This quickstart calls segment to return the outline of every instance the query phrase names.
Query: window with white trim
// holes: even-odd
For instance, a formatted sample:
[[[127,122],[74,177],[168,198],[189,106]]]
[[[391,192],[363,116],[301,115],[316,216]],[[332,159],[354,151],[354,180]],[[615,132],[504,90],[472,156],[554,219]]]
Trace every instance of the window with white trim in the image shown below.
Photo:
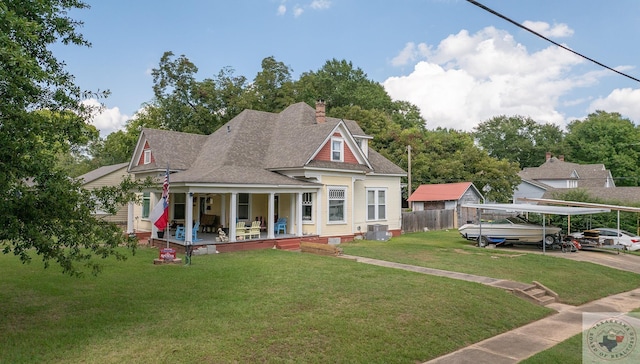
[[[150,214],[150,192],[145,192],[143,193],[142,204],[142,218],[144,219],[148,219]]]
[[[241,220],[248,220],[249,218],[249,194],[247,193],[239,193],[238,195],[237,214],[237,218]]]
[[[343,139],[339,138],[332,138],[331,141],[331,161],[342,162],[344,161],[344,143]]]
[[[328,187],[328,222],[346,222],[346,187]]]
[[[313,221],[313,194],[311,193],[303,193],[302,196],[302,218],[303,222],[308,222]]]
[[[372,188],[367,190],[367,220],[386,220],[386,189],[380,189]]]
[[[171,194],[171,198],[173,199],[173,219],[184,220],[186,217],[186,194],[182,193]]]
[[[144,158],[143,163],[146,164],[150,164],[151,162],[151,150],[147,149],[143,151]]]

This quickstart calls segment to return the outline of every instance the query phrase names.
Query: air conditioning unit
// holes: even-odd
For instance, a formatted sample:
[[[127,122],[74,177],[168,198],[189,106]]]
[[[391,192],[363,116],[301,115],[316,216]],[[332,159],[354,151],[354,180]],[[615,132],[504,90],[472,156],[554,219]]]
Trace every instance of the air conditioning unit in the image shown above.
[[[369,240],[386,241],[390,239],[391,235],[388,231],[388,225],[376,224],[372,225],[367,225],[367,232],[365,236],[365,239]]]

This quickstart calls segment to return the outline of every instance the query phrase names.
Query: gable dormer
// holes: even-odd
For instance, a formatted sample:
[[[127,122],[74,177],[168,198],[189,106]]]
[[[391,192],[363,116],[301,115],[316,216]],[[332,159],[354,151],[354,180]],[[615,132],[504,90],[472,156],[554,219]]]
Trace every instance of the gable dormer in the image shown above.
[[[150,164],[155,162],[153,154],[149,145],[148,141],[145,141],[145,142],[144,146],[137,163],[137,166]]]
[[[322,161],[340,162],[350,164],[359,164],[357,159],[349,144],[346,141],[344,136],[339,132],[334,132],[332,135],[318,152],[313,160]]]

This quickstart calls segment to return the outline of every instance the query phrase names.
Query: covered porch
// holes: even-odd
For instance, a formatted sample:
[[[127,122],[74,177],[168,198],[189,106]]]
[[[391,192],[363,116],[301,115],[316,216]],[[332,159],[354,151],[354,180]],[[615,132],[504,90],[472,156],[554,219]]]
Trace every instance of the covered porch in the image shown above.
[[[308,203],[311,199],[316,200],[319,192],[318,185],[299,187],[248,187],[206,187],[180,186],[172,184],[169,199],[169,219],[171,230],[169,242],[188,245],[223,243],[217,240],[220,228],[226,235],[229,243],[242,242],[246,240],[280,240],[284,238],[312,235],[320,235],[317,222],[310,222],[307,217],[310,207]],[[243,229],[248,229],[256,221],[260,221],[260,236],[250,236],[242,234]],[[160,193],[153,191],[150,196],[149,206],[154,206],[161,198]],[[158,231],[151,221],[149,225],[152,238],[157,241]],[[177,228],[180,228],[180,239],[175,237]]]
[[[313,235],[296,236],[292,234],[279,234],[272,238],[269,238],[267,233],[261,233],[259,238],[231,241],[220,241],[218,233],[198,233],[196,241],[188,242],[183,239],[176,239],[174,230],[174,234],[160,238],[152,235],[149,239],[149,245],[161,248],[169,247],[174,249],[179,253],[185,253],[188,246],[195,250],[203,250],[205,254],[229,252],[247,250],[269,249],[292,250],[296,250],[300,249],[300,243],[304,241],[309,242],[324,243],[328,243],[328,239]]]

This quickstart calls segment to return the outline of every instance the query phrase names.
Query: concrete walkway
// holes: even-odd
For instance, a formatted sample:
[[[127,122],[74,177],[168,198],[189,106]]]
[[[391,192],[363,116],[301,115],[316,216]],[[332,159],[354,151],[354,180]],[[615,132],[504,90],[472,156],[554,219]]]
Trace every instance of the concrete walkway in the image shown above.
[[[558,313],[496,336],[427,362],[428,363],[449,364],[453,363],[488,364],[517,363],[538,353],[552,347],[569,338],[582,332],[582,314],[592,312],[629,312],[640,307],[640,288],[634,290],[614,295],[590,302],[581,306],[572,306],[559,303],[553,303],[546,306],[555,309]],[[479,283],[498,288],[511,289],[528,285],[523,283],[443,270],[415,266],[367,258],[345,255],[344,258],[352,259],[358,262],[399,269]],[[569,253],[563,253],[568,257],[578,260],[582,260],[594,262],[602,260],[601,264],[608,265],[631,271],[640,270],[640,257],[627,255],[620,259],[613,259],[609,256],[599,257],[592,254],[584,254],[579,257],[580,252],[573,255]],[[625,264],[618,264],[621,260]]]

